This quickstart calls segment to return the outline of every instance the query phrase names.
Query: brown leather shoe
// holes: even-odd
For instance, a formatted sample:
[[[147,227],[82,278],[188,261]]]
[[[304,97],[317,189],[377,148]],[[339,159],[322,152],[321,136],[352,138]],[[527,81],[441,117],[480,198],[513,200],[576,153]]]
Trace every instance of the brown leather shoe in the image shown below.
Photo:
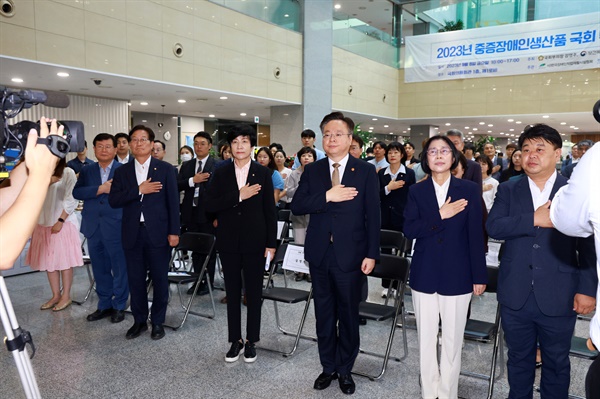
[[[220,303],[225,304],[227,303],[227,296],[223,297],[220,301]]]

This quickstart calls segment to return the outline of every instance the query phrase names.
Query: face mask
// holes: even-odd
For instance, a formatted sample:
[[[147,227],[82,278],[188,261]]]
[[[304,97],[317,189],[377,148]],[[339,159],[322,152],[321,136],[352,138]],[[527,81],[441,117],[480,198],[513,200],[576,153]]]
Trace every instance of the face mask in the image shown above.
[[[182,162],[184,162],[188,161],[192,159],[192,155],[188,153],[185,153],[180,156]]]

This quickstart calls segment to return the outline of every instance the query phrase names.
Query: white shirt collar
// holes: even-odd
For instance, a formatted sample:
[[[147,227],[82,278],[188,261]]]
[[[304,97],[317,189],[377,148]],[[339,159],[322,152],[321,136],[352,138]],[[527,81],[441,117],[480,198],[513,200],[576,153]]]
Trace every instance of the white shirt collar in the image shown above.
[[[385,169],[384,174],[386,174],[390,175],[394,178],[400,173],[406,173],[406,169],[404,165],[400,163],[400,167],[396,173],[397,174],[393,174],[391,171],[391,166],[389,166]]]

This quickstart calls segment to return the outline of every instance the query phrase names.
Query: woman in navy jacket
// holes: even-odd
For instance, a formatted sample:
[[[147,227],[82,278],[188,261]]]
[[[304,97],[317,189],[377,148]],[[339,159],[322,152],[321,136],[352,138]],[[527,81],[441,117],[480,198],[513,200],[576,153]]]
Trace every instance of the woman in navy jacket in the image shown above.
[[[405,210],[404,234],[410,239],[416,239],[411,267],[410,279],[418,331],[420,358],[420,370],[423,398],[457,398],[457,394],[462,344],[468,307],[472,294],[479,295],[484,292],[487,278],[482,229],[482,204],[480,187],[471,181],[456,179],[450,172],[458,164],[459,153],[450,140],[444,136],[434,136],[428,140],[423,150],[422,167],[431,177],[423,182],[410,187],[408,201]],[[439,369],[437,361],[437,343],[440,317],[442,322],[442,345]]]

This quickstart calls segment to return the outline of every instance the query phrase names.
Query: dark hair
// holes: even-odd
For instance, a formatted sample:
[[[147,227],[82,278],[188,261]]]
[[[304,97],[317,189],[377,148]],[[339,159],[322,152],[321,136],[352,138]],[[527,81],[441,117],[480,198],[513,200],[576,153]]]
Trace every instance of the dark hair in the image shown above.
[[[413,148],[413,150],[416,148],[414,144],[410,141],[409,142],[408,140],[404,142],[404,146],[409,145]]]
[[[519,147],[514,143],[509,143],[506,147],[506,149],[512,148],[516,150]]]
[[[362,138],[357,134],[353,134],[352,137],[352,141],[356,141],[361,148],[361,150],[363,146],[364,148],[364,142]]]
[[[240,136],[247,136],[250,140],[251,146],[256,146],[257,140],[257,136],[256,132],[252,126],[245,124],[238,124],[233,127],[227,134],[227,142],[231,145],[233,140]]]
[[[445,135],[448,136],[460,137],[461,141],[464,141],[464,137],[463,132],[457,129],[451,129],[447,131]]]
[[[164,152],[165,150],[166,152],[166,147],[165,143],[159,140],[154,140],[154,144],[159,143],[161,146]]]
[[[372,153],[373,151],[373,147],[367,147],[365,151],[365,153]]]
[[[200,131],[194,135],[194,140],[197,138],[204,138],[212,145],[213,142],[210,134],[204,131]]]
[[[274,142],[269,145],[269,149],[276,148],[278,150],[283,150],[283,146],[281,144],[277,143]]]
[[[60,158],[55,168],[52,176],[55,177],[62,178],[64,171],[65,168],[67,164],[66,158],[62,157],[64,158]]]
[[[322,132],[325,125],[330,122],[335,120],[339,120],[343,122],[347,125],[349,133],[353,133],[354,129],[354,123],[352,119],[348,117],[345,117],[343,113],[341,112],[332,112],[324,117],[320,124],[320,128]]]
[[[465,150],[470,150],[474,152],[475,152],[475,146],[470,142],[466,142],[464,145],[463,152],[467,151]]]
[[[275,152],[274,156],[278,153],[280,152],[285,156],[283,157],[287,159],[287,155],[283,149],[284,148],[277,148],[276,152]]]
[[[300,163],[301,157],[301,156],[308,153],[312,154],[313,158],[313,162],[317,160],[317,157],[316,152],[313,148],[309,147],[303,147],[297,152],[296,157]]]
[[[385,160],[389,162],[388,157],[388,153],[392,150],[396,150],[400,152],[401,154],[401,158],[400,163],[403,165],[407,158],[407,153],[404,147],[405,143],[404,145],[398,142],[391,142],[389,145],[388,143],[385,154]]]
[[[437,135],[428,139],[423,148],[421,160],[421,166],[423,171],[427,174],[431,174],[431,170],[428,164],[428,159],[427,152],[432,142],[436,140],[441,140],[445,142],[452,151],[453,162],[449,170],[455,169],[459,162],[459,154],[461,154],[456,148],[451,140],[446,136],[441,135]]]
[[[118,141],[121,138],[126,138],[127,142],[129,143],[131,139],[129,135],[126,133],[120,132],[115,135],[115,139]]]
[[[314,131],[310,129],[306,129],[301,132],[301,137],[307,137],[316,138],[316,135]]]
[[[520,136],[518,142],[519,147],[522,148],[525,140],[541,139],[550,143],[553,145],[554,149],[558,149],[562,148],[562,140],[560,135],[557,130],[545,124],[538,124],[526,127],[522,134]]]
[[[450,169],[453,170],[457,168],[459,163],[462,166],[463,170],[463,177],[466,172],[468,165],[466,157],[463,153],[457,150],[458,156],[458,160],[457,165]]]
[[[585,139],[580,141],[577,144],[578,148],[584,147],[588,147],[588,149],[594,146],[593,140]]]
[[[87,140],[84,140],[84,147],[87,148],[88,147]]]
[[[377,142],[373,143],[373,148],[379,145],[382,150],[383,148],[384,152],[387,148],[386,144],[382,141],[375,141]]]
[[[485,163],[487,166],[487,175],[490,176],[492,175],[493,165],[491,161],[488,156],[483,155],[479,155],[481,156],[476,157],[475,161],[479,163]]]
[[[153,142],[155,138],[155,134],[151,128],[143,125],[136,125],[130,130],[129,135],[130,140],[131,142],[131,138],[134,132],[141,130],[147,133],[148,137],[149,140]]]
[[[514,170],[513,158],[516,154],[517,152],[521,152],[521,150],[518,146],[513,152],[510,157],[508,165],[508,169]]]
[[[193,157],[194,155],[194,151],[192,147],[191,149],[191,147],[187,145],[183,145],[179,150],[179,154],[181,154],[181,150],[183,149],[187,149],[192,155]]]
[[[106,133],[99,133],[94,137],[93,142],[93,146],[95,146],[96,142],[100,141],[111,140],[115,148],[117,145],[117,139],[112,134]]]
[[[222,160],[223,158],[223,153],[227,150],[229,150],[231,153],[231,147],[229,143],[223,143],[220,148],[219,153],[219,154]]]
[[[277,168],[273,155],[268,147],[260,147],[256,154],[257,158],[259,153],[264,152],[268,155],[269,161],[267,167],[272,170],[277,170]]]

